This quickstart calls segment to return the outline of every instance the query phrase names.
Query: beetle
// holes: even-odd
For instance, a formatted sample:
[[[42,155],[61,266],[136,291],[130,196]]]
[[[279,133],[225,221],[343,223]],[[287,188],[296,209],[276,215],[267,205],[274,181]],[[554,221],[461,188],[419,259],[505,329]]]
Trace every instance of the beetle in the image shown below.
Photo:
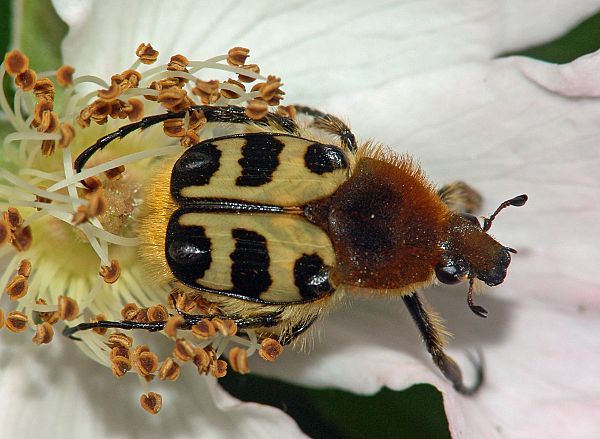
[[[472,293],[476,279],[492,287],[504,282],[514,249],[501,245],[487,233],[499,211],[509,206],[523,206],[528,196],[520,195],[502,203],[482,225],[472,213],[482,201],[477,193],[459,181],[436,190],[413,159],[372,143],[359,144],[349,127],[335,116],[308,107],[296,106],[296,111],[312,119],[312,127],[335,138],[336,142],[322,140],[290,118],[271,113],[256,121],[247,116],[244,107],[196,105],[183,110],[146,117],[100,139],[77,157],[73,168],[80,173],[88,159],[116,139],[167,120],[183,118],[193,111],[202,111],[207,121],[246,126],[245,132],[206,139],[186,149],[180,156],[163,160],[149,185],[139,225],[140,254],[159,283],[164,281],[215,303],[222,314],[207,316],[186,314],[182,329],[188,329],[202,318],[232,318],[240,328],[255,328],[261,333],[278,335],[283,343],[293,342],[348,291],[376,291],[401,297],[417,326],[434,363],[459,392],[470,395],[481,385],[483,374],[481,364],[477,364],[477,380],[472,386],[464,385],[459,365],[444,352],[444,327],[417,291],[435,283],[452,284],[468,280],[467,304],[473,312],[484,318],[488,311],[473,303]],[[79,330],[101,327],[158,331],[164,329],[165,322],[99,321],[66,328],[64,334],[71,337]]]

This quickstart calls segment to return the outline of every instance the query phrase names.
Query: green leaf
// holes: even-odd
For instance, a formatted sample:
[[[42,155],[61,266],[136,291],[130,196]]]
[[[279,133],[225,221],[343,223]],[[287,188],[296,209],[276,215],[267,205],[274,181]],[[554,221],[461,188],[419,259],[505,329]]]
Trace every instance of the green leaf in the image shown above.
[[[11,1],[0,1],[0,47],[2,50],[2,54],[7,51],[8,51],[10,42],[11,22]]]
[[[524,49],[519,51],[505,54],[502,56],[517,55],[521,55],[549,62],[558,63],[567,63],[583,55],[594,52],[600,48],[600,12],[583,21],[578,25],[559,38],[541,45]]]
[[[37,71],[56,70],[61,64],[61,43],[67,32],[68,27],[57,15],[50,0],[16,0],[14,4],[14,39],[13,46],[20,49],[29,57],[32,68]]]
[[[241,400],[258,402],[279,408],[295,419],[302,430],[312,438],[322,438],[341,437],[353,439],[374,437],[383,439],[390,438],[450,438],[447,420],[443,408],[441,394],[433,386],[422,384],[414,386],[402,392],[398,392],[385,388],[373,396],[357,395],[340,390],[326,389],[319,390],[306,388],[254,375],[242,375],[230,373],[218,381],[230,393]]]

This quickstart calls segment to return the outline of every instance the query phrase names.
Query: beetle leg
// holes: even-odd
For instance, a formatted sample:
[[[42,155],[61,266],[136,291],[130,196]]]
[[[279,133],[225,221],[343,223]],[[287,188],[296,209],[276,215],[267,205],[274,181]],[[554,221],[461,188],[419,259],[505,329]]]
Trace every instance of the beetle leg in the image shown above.
[[[464,385],[460,368],[456,362],[444,352],[444,329],[436,314],[426,308],[416,292],[414,292],[408,295],[402,296],[403,300],[416,324],[422,336],[424,342],[428,351],[431,355],[434,362],[446,378],[451,381],[455,389],[460,393],[467,395],[474,394],[480,387],[484,379],[482,362],[471,358],[476,369],[477,374],[475,383],[469,387]]]
[[[196,324],[205,319],[212,319],[217,318],[234,321],[239,329],[246,329],[268,327],[276,326],[279,322],[279,314],[277,313],[263,315],[250,318],[240,318],[237,316],[231,316],[219,314],[207,315],[197,315],[178,312],[184,318],[184,322],[180,325],[179,329],[184,330],[189,330]],[[67,337],[76,340],[81,340],[73,335],[77,332],[97,328],[108,328],[129,330],[134,329],[143,329],[153,333],[165,329],[166,321],[146,322],[124,321],[106,321],[102,320],[95,322],[86,322],[70,327],[65,327],[62,334]]]
[[[246,114],[244,107],[234,106],[218,106],[196,105],[177,112],[170,112],[146,117],[136,122],[123,126],[117,130],[97,140],[96,143],[84,150],[76,159],[74,163],[75,172],[80,173],[87,161],[97,152],[103,149],[114,140],[122,138],[134,131],[147,128],[156,124],[172,119],[180,119],[195,111],[201,111],[204,115],[208,123],[255,124],[269,126],[274,124],[280,127],[284,131],[293,134],[299,134],[299,128],[295,121],[289,118],[270,112],[264,118],[256,120],[249,118]]]
[[[284,336],[279,339],[280,343],[285,346],[290,344],[298,338],[301,335],[307,331],[312,325],[315,322],[316,318],[315,318],[305,323],[300,325],[294,326],[290,332],[285,334]]]
[[[144,329],[150,332],[155,332],[163,330],[166,322],[165,321],[149,322],[119,321],[102,321],[90,322],[86,322],[73,326],[64,328],[62,332],[63,336],[79,341],[81,340],[73,335],[77,332],[97,328],[104,328],[123,329],[127,330],[134,329]]]
[[[353,152],[357,151],[357,144],[355,136],[347,125],[342,120],[335,116],[310,107],[298,105],[294,105],[294,107],[298,113],[304,114],[313,117],[314,119],[312,126],[339,137],[343,148]]]
[[[480,210],[482,203],[482,197],[477,191],[463,181],[456,181],[443,186],[438,190],[438,194],[444,203],[448,206],[451,211],[459,213],[475,213]]]

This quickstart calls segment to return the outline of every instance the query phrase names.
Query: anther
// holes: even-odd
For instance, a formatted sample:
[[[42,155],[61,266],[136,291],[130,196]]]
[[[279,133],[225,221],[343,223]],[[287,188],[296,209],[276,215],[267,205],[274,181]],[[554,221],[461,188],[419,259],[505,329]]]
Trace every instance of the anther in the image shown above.
[[[140,398],[140,403],[143,409],[152,414],[157,414],[161,410],[162,406],[162,396],[154,392],[150,392],[147,394],[142,394]]]
[[[158,375],[160,379],[164,381],[166,380],[175,381],[179,377],[180,373],[180,367],[178,363],[174,361],[173,357],[167,357],[163,362],[159,370]]]
[[[10,227],[8,222],[4,219],[0,218],[0,246],[11,241],[12,236],[12,232],[11,227]]]
[[[120,356],[116,356],[111,359],[111,369],[115,377],[120,378],[126,374],[132,367],[131,360],[125,357]]]
[[[35,71],[29,69],[19,74],[15,78],[15,85],[19,88],[26,92],[29,92],[33,90],[35,83],[37,79]]]
[[[157,60],[159,53],[158,51],[154,50],[150,44],[141,43],[136,50],[136,55],[139,59],[141,63],[146,64],[152,64]]]
[[[43,100],[52,101],[54,100],[55,88],[53,82],[48,78],[41,78],[35,82],[33,90],[34,94],[38,100]]]
[[[121,271],[120,264],[118,260],[112,259],[110,266],[101,266],[99,273],[99,275],[103,278],[105,283],[109,284],[113,284],[119,279]]]
[[[15,249],[20,252],[26,251],[31,247],[32,241],[32,234],[30,225],[23,228],[19,226],[13,233],[12,240],[12,244]]]
[[[192,326],[192,334],[199,339],[204,340],[211,338],[215,335],[216,331],[215,326],[209,319],[203,319],[197,324]]]
[[[49,323],[50,325],[54,325],[59,319],[58,311],[51,311],[41,312],[42,311],[38,312],[39,318],[43,321]],[[36,304],[41,305],[45,305],[48,303],[43,299],[38,297],[35,301]]]
[[[187,71],[186,67],[188,66],[189,62],[189,60],[184,56],[180,54],[178,54],[171,57],[169,62],[167,65],[167,70],[174,71]]]
[[[106,315],[102,314],[97,314],[94,318],[89,321],[94,322],[104,321],[107,320],[107,319]],[[106,335],[107,329],[107,328],[96,327],[91,330],[102,336]]]
[[[33,343],[40,345],[43,344],[49,344],[52,340],[54,335],[54,331],[51,325],[47,322],[42,322],[44,323],[36,325],[36,333],[32,339]]]
[[[8,74],[12,76],[15,76],[25,71],[29,68],[29,61],[28,57],[21,52],[17,50],[13,50],[5,54],[4,63],[5,68]]]
[[[276,112],[278,115],[292,119],[296,119],[297,113],[296,108],[292,105],[288,105],[290,106],[278,106]]]
[[[163,322],[168,320],[169,316],[168,312],[165,306],[160,304],[149,307],[147,312],[148,320],[151,322]]]
[[[69,321],[74,320],[80,314],[78,304],[75,299],[65,296],[58,296],[58,315],[60,320],[64,320]]]
[[[261,343],[261,348],[259,349],[259,353],[260,357],[267,361],[271,362],[276,360],[280,356],[283,351],[283,346],[276,340],[272,338],[265,338]]]
[[[27,315],[19,311],[12,311],[8,313],[5,321],[6,327],[9,331],[17,333],[25,331],[27,328],[27,324],[28,320]]]
[[[239,66],[242,68],[256,74],[260,74],[260,69],[258,65],[256,64],[247,64],[249,65],[245,65]],[[244,74],[239,74],[238,76],[238,80],[242,82],[249,83],[253,82],[256,78],[250,76],[242,75]]]
[[[236,323],[232,320],[223,320],[219,318],[213,318],[212,322],[217,330],[224,336],[234,336],[237,332],[237,327]]]
[[[28,279],[31,273],[31,263],[28,259],[24,259],[20,261],[17,271],[18,275],[20,275]]]
[[[138,99],[132,98],[127,101],[129,105],[125,111],[128,117],[131,122],[136,122],[142,119],[144,112],[144,105],[142,101]]]
[[[58,84],[63,87],[67,87],[72,85],[73,81],[73,76],[75,69],[71,66],[67,65],[63,65],[57,70],[56,77]]]
[[[111,347],[115,347],[120,346],[129,349],[132,347],[133,342],[132,338],[122,333],[116,332],[118,333],[111,334],[106,344]]]
[[[236,372],[241,374],[245,374],[249,373],[247,351],[237,346],[232,348],[229,352],[229,361],[232,369]]]
[[[223,88],[220,92],[223,97],[227,99],[236,99],[240,97],[241,96],[239,92]],[[241,82],[233,80],[234,79],[229,79],[224,83],[232,85],[237,88],[239,88],[240,92],[245,92],[245,86]]]
[[[184,318],[178,314],[173,316],[169,317],[165,325],[164,331],[167,336],[172,338],[176,337],[177,333],[177,329],[184,323]]]
[[[245,62],[249,55],[249,49],[241,47],[232,47],[228,52],[227,63],[233,66],[243,66]]]
[[[253,99],[248,102],[245,112],[248,117],[253,120],[259,120],[263,118],[267,115],[269,110],[268,105],[266,102],[257,99]]]
[[[211,364],[210,371],[212,375],[216,378],[221,378],[227,375],[227,362],[223,360],[217,360]]]
[[[195,354],[193,360],[193,361],[197,368],[199,374],[204,374],[208,373],[212,360],[211,356],[206,349],[199,348],[195,350]]]
[[[26,295],[28,290],[28,281],[26,277],[18,274],[9,282],[6,288],[6,292],[10,299],[10,300],[14,301],[20,299]]]
[[[196,86],[192,89],[192,93],[200,97],[203,104],[208,105],[215,103],[219,97],[219,81],[213,80],[205,81],[198,79],[196,82]]]
[[[158,358],[156,354],[152,352],[148,351],[144,351],[135,356],[136,360],[136,365],[138,370],[142,376],[148,376],[154,373],[158,368]]]
[[[18,209],[10,206],[4,214],[4,220],[8,222],[10,226],[13,230],[21,226],[24,221]]]
[[[195,349],[192,343],[185,339],[177,339],[175,347],[173,351],[173,356],[182,361],[182,362],[186,362],[193,359],[195,355]]]

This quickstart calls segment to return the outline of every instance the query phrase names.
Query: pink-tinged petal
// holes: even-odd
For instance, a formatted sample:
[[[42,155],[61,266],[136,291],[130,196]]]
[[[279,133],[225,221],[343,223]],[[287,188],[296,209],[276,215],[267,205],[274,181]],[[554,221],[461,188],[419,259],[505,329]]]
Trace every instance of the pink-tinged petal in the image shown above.
[[[384,83],[394,78],[430,71],[473,60],[487,60],[505,51],[557,36],[599,7],[597,1],[583,0],[575,5],[570,1],[563,0],[550,6],[540,1],[531,2],[519,9],[517,0],[507,4],[496,0],[460,2],[452,0],[429,2],[386,0],[366,2],[359,0],[319,3],[300,1],[265,0],[248,4],[232,1],[179,1],[176,8],[168,3],[153,0],[129,1],[125,14],[121,2],[113,0],[94,1],[73,7],[71,1],[54,0],[58,12],[70,23],[70,31],[63,45],[65,62],[78,66],[80,74],[91,73],[108,76],[116,70],[130,65],[135,48],[142,42],[151,42],[165,59],[177,52],[194,59],[203,59],[240,45],[252,49],[250,61],[258,63],[265,73],[277,74],[283,78],[290,103],[298,102],[314,104],[323,102],[327,97]]]
[[[182,367],[182,376],[174,383],[152,382],[149,389],[163,395],[163,408],[157,415],[150,415],[139,406],[139,396],[145,392],[134,373],[119,379],[113,378],[106,368],[92,361],[87,361],[73,343],[59,336],[48,346],[35,346],[30,340],[32,334],[9,335],[4,332],[0,336],[0,356],[2,363],[0,370],[0,422],[2,426],[2,437],[26,438],[39,436],[78,439],[96,437],[127,438],[135,437],[154,438],[182,438],[199,437],[213,438],[234,437],[238,438],[283,437],[305,437],[292,418],[275,408],[258,404],[239,402],[220,389],[212,377],[200,377],[188,367]]]
[[[600,51],[597,52],[584,56],[566,65],[545,65],[530,59],[524,58],[519,59],[519,67],[527,77],[541,86],[552,92],[566,96],[573,97],[600,97],[600,82],[597,75],[600,71]]]
[[[600,238],[598,196],[600,185],[597,175],[600,163],[600,99],[569,99],[548,91],[524,75],[520,58],[498,59],[485,65],[475,64],[459,66],[394,82],[377,92],[362,93],[332,102],[329,109],[337,114],[347,115],[356,133],[363,138],[375,138],[399,151],[406,151],[417,157],[434,182],[440,184],[459,179],[465,180],[481,191],[485,198],[483,213],[490,214],[501,201],[522,193],[530,194],[530,200],[524,208],[512,208],[502,213],[491,231],[502,243],[521,251],[514,258],[503,294],[516,290],[528,297],[572,310],[579,306],[600,308],[600,282],[596,274],[600,253]],[[540,63],[552,70],[556,66]]]
[[[503,287],[491,288],[476,300],[490,311],[489,319],[480,319],[470,312],[465,304],[466,287],[432,288],[427,295],[455,335],[449,347],[466,372],[470,367],[461,352],[482,348],[485,357],[487,376],[485,387],[473,399],[458,395],[433,367],[402,304],[355,301],[351,309],[340,309],[322,325],[321,342],[304,362],[292,352],[281,360],[282,368],[269,368],[268,373],[316,386],[332,385],[362,393],[373,393],[384,385],[398,390],[416,382],[431,382],[443,392],[450,427],[455,437],[594,437],[600,434],[600,375],[597,368],[600,363],[600,282],[596,273],[600,254],[600,208],[598,204],[600,157],[600,99],[571,99],[552,92],[522,73],[523,59],[510,57],[484,64],[468,64],[396,81],[381,89],[333,100],[327,109],[350,120],[355,132],[363,138],[375,138],[418,157],[433,180],[440,184],[461,178],[480,190],[486,197],[484,212],[490,213],[501,201],[524,192],[531,196],[527,206],[507,209],[495,222],[491,232],[504,244],[518,249]],[[542,63],[536,68],[553,70],[557,67]],[[546,413],[563,413],[544,422]],[[573,82],[585,80],[572,76]]]

